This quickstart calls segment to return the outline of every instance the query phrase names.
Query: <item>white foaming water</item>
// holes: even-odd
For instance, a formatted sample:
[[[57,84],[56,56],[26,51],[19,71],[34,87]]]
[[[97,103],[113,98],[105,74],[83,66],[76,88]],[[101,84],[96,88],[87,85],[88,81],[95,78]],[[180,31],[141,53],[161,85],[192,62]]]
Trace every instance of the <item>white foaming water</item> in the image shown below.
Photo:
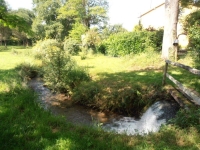
[[[113,131],[117,133],[125,133],[128,135],[133,135],[138,134],[142,135],[147,134],[150,132],[157,132],[160,128],[161,125],[166,123],[166,121],[167,115],[164,115],[165,112],[166,114],[167,109],[169,109],[173,106],[169,106],[169,102],[164,101],[160,101],[155,103],[142,115],[141,119],[137,120],[136,120],[132,117],[122,117],[122,118],[118,120],[114,119],[112,122],[105,125],[102,127],[106,130],[110,130]]]
[[[125,133],[129,135],[139,134],[142,135],[147,134],[150,132],[157,132],[160,128],[161,125],[166,123],[169,119],[174,117],[178,109],[177,104],[172,101],[158,101],[151,106],[141,117],[141,119],[137,120],[135,118],[131,117],[122,117],[119,119],[112,119],[110,123],[106,123],[103,127],[106,131],[113,131],[119,133]],[[29,83],[32,88],[37,92],[39,97],[38,101],[45,110],[51,109],[53,110],[51,107],[51,100],[56,100],[51,98],[53,95],[49,89],[43,86],[43,82],[39,80],[35,79],[36,80],[33,80]],[[91,114],[84,115],[86,114],[81,111],[83,110],[78,107],[74,108],[70,115],[75,117],[73,118],[77,118],[75,122],[81,122],[82,124],[82,120],[87,120],[89,124],[92,120],[91,121],[86,118],[91,118]],[[78,114],[76,113],[79,112],[78,115],[73,115],[72,113]],[[65,112],[66,112],[66,110],[62,113],[67,116]],[[85,113],[89,110],[84,109]],[[65,108],[68,109],[70,108]],[[68,119],[69,121],[69,116]]]

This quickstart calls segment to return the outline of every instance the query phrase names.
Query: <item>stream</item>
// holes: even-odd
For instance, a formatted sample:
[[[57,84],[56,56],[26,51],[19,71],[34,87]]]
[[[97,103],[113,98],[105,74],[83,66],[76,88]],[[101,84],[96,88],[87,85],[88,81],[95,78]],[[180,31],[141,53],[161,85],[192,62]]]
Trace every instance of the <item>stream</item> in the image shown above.
[[[56,115],[61,115],[65,117],[68,122],[79,125],[101,125],[104,130],[108,131],[112,131],[120,134],[125,133],[128,135],[140,134],[141,135],[147,134],[150,132],[155,132],[159,131],[161,125],[166,123],[169,119],[174,117],[179,108],[178,103],[171,101],[166,101],[162,100],[154,103],[151,107],[149,107],[145,113],[143,113],[139,120],[133,117],[129,117],[118,115],[113,113],[109,113],[101,112],[88,108],[78,105],[74,105],[69,97],[63,94],[59,94],[53,93],[46,87],[45,87],[43,82],[38,78],[33,79],[29,82],[29,86],[39,95],[37,100],[41,105],[44,109],[49,110]]]

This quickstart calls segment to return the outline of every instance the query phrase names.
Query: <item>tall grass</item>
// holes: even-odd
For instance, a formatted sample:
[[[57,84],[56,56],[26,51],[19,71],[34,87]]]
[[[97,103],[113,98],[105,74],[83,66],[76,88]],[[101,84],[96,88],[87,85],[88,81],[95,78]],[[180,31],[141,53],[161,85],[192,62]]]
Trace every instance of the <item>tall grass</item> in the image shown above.
[[[160,132],[144,136],[135,135],[137,136],[118,135],[114,133],[110,133],[102,131],[101,128],[83,127],[70,124],[67,120],[60,116],[54,116],[49,112],[42,109],[35,100],[38,95],[28,88],[18,75],[18,70],[15,68],[19,63],[32,60],[31,56],[22,54],[14,55],[11,50],[0,51],[0,58],[1,62],[0,69],[0,111],[0,149],[10,150],[15,149],[23,150],[28,149],[46,149],[50,150],[56,149],[60,150],[64,149],[75,150],[88,149],[95,150],[93,149],[100,150],[104,149],[111,150],[130,150],[134,149],[139,150],[164,149],[166,150],[191,149],[195,150],[200,148],[200,139],[199,132],[195,126],[190,126],[186,128],[180,127],[176,125],[168,125],[163,127]],[[145,73],[139,72],[142,77],[137,79],[141,81]],[[17,52],[24,51],[20,49],[16,49]],[[105,75],[98,75],[100,77]]]

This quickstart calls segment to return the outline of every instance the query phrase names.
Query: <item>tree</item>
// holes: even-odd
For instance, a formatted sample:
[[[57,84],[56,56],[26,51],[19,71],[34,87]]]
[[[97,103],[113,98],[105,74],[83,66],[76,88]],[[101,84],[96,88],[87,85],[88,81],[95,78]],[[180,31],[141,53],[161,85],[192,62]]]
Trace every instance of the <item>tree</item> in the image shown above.
[[[122,32],[123,32],[123,33],[128,31],[124,28],[123,28],[121,24],[116,24],[114,25],[109,25],[105,27],[102,31],[101,35],[102,39],[107,39],[110,35],[115,34]]]
[[[18,27],[19,31],[23,31],[29,34],[33,33],[31,32],[30,27],[24,19],[16,15],[12,14],[8,11],[7,6],[4,0],[0,0],[0,25],[5,27],[6,26],[10,28],[13,28]]]
[[[177,37],[177,27],[179,11],[179,1],[182,7],[196,6],[199,7],[200,5],[200,0],[165,0],[165,19],[164,34],[163,38],[162,53],[161,57],[164,59],[169,59],[169,52],[170,50],[174,50],[174,46],[173,45],[174,41]]]
[[[85,32],[88,30],[87,27],[82,24],[78,23],[75,23],[73,26],[72,30],[69,32],[69,37],[79,42],[79,43],[83,42],[81,41],[81,37],[84,33],[85,35]]]
[[[6,42],[11,35],[12,34],[11,29],[7,28],[9,27],[0,26],[0,41],[2,46],[2,42],[4,42],[4,46],[7,47],[7,42]]]
[[[31,11],[27,9],[19,9],[15,11],[11,11],[11,13],[16,15],[24,19],[28,25],[29,29],[29,30],[33,29],[31,27],[33,23],[33,19],[35,18],[33,11]],[[12,32],[13,36],[14,36],[20,40],[18,41],[22,41],[24,46],[28,45],[26,46],[30,45],[29,44],[28,40],[31,39],[32,35],[33,34],[28,34],[23,31],[19,31],[18,27],[17,27],[13,29],[12,28]]]
[[[67,18],[68,20],[72,20],[77,21],[84,24],[86,27],[90,28],[91,25],[95,25],[102,26],[102,24],[106,24],[107,20],[107,14],[106,14],[108,10],[108,2],[105,0],[68,0],[65,4],[64,6],[59,9],[59,18]]]
[[[193,6],[200,7],[200,0],[180,0],[181,6],[184,7],[188,7]]]
[[[178,21],[179,7],[179,0],[165,0],[165,20],[164,33],[163,38],[162,53],[161,57],[164,59],[169,59],[169,51],[174,49],[173,42],[174,44],[174,41],[177,37],[177,25]]]
[[[61,21],[63,20],[58,20],[58,16],[57,11],[61,6],[62,4],[61,0],[33,0],[34,7],[35,7],[34,9],[36,17],[33,23],[33,29],[36,34],[38,39],[44,39],[45,37],[49,38],[58,39],[63,39],[65,34],[64,25],[65,24]]]

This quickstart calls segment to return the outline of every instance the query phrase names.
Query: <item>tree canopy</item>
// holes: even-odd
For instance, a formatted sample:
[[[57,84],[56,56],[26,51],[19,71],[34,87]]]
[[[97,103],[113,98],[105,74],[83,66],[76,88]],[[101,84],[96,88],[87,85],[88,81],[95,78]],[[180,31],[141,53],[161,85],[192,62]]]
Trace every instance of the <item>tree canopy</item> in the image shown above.
[[[59,18],[68,18],[69,20],[73,20],[78,21],[82,23],[89,28],[90,28],[91,25],[96,25],[101,26],[101,24],[106,24],[107,19],[108,3],[106,0],[68,0],[65,4],[65,5],[60,8],[59,11]]]

